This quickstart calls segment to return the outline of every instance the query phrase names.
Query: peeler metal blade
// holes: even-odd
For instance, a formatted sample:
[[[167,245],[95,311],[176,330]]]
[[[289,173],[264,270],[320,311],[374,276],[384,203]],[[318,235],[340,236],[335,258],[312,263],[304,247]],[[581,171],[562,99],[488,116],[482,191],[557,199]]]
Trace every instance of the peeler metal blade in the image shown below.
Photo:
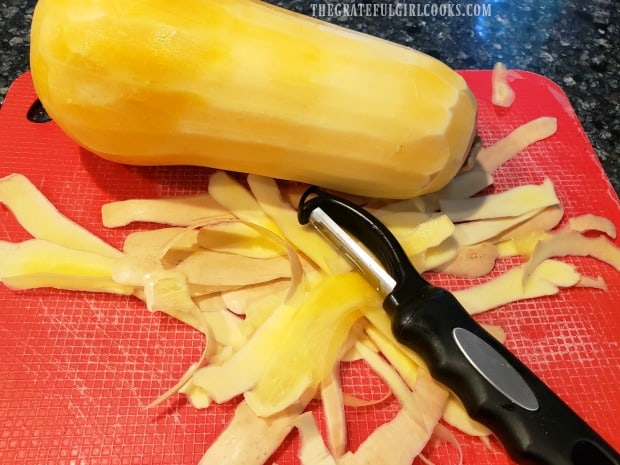
[[[396,284],[395,280],[383,267],[379,262],[363,245],[358,242],[332,219],[328,214],[319,207],[317,207],[310,212],[309,220],[310,224],[345,256],[362,274],[369,282],[373,284],[382,295],[386,296],[392,292]]]

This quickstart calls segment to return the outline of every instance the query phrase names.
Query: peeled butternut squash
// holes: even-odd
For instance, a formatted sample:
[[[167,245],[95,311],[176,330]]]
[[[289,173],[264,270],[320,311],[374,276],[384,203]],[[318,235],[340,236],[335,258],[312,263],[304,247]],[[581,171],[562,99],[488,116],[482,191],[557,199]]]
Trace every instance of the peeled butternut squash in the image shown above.
[[[476,103],[463,78],[445,64],[418,51],[253,0],[188,0],[178,3],[167,0],[39,0],[34,14],[31,38],[31,70],[36,92],[49,115],[76,143],[109,160],[136,165],[189,164],[295,180],[357,194],[378,197],[405,198],[440,189],[458,172],[469,152],[475,132]]]

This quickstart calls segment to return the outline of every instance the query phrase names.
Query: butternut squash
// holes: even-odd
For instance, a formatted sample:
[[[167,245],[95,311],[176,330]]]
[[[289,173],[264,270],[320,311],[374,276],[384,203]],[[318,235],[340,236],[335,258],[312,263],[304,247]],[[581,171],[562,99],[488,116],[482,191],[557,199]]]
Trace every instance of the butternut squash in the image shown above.
[[[441,189],[460,170],[468,154],[475,134],[476,102],[462,77],[440,61],[418,51],[254,0],[187,0],[177,3],[166,0],[39,0],[34,13],[31,34],[31,70],[36,92],[51,118],[81,146],[109,160],[136,165],[190,164],[312,183],[350,193],[376,197],[405,198]]]

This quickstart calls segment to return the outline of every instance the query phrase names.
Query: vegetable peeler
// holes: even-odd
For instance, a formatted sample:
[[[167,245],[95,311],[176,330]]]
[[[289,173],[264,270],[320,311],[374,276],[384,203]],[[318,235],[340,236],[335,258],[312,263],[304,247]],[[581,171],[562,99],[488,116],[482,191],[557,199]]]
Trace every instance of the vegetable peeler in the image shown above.
[[[387,227],[369,212],[351,202],[313,186],[306,190],[299,201],[298,220],[303,225],[310,223],[338,249],[384,296],[383,306],[391,318],[393,334],[399,342],[417,352],[423,359],[433,377],[447,387],[461,400],[470,416],[488,427],[501,442],[512,459],[520,464],[555,465],[620,465],[620,455],[554,392],[513,354],[476,322],[449,291],[430,284],[414,268],[401,245]]]

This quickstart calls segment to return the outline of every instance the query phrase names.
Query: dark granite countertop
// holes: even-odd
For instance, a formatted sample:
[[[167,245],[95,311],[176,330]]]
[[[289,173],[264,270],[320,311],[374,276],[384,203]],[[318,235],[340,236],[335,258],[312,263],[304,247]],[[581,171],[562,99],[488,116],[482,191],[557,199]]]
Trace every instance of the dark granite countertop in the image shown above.
[[[559,84],[567,94],[598,156],[616,191],[620,193],[620,45],[620,8],[616,0],[524,0],[517,2],[506,0],[460,0],[443,3],[443,13],[424,6],[427,2],[385,0],[382,5],[414,4],[421,16],[395,16],[369,15],[338,17],[344,5],[378,3],[374,0],[343,0],[341,4],[331,0],[270,0],[275,4],[310,15],[324,14],[324,19],[416,48],[440,59],[455,69],[490,69],[496,61],[503,61],[509,68],[528,70],[542,74]],[[3,0],[0,5],[0,103],[4,98],[12,80],[28,69],[29,28],[35,0]],[[457,8],[463,10],[469,6],[479,10],[478,16],[456,16]]]

